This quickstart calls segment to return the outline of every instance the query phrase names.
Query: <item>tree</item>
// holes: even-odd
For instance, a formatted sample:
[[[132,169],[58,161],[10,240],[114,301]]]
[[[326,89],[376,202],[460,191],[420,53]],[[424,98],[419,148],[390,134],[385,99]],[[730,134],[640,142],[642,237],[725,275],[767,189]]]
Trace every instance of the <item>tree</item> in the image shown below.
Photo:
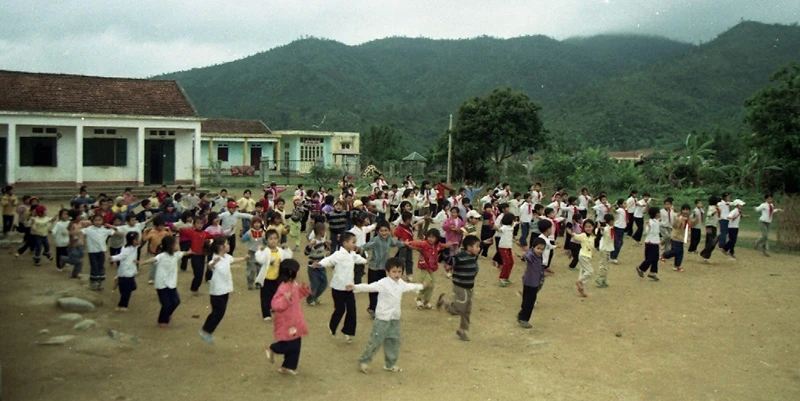
[[[787,192],[794,193],[800,192],[800,175],[796,174],[800,166],[800,64],[790,63],[773,74],[769,80],[774,84],[761,89],[745,102],[747,113],[744,119],[755,133],[751,139],[752,147],[757,153],[757,158],[762,160],[765,164],[781,166],[781,172],[775,173],[768,182],[764,183],[768,188],[781,188]]]
[[[370,127],[369,131],[361,135],[361,160],[371,160],[376,162],[378,167],[382,167],[382,161],[389,160],[400,160],[405,154],[406,147],[403,144],[403,135],[396,131],[392,125],[379,125],[375,124]]]
[[[538,114],[540,107],[524,93],[507,89],[496,89],[486,97],[475,97],[466,101],[459,107],[457,120],[453,132],[453,155],[454,169],[461,173],[462,178],[474,178],[470,175],[486,171],[486,164],[490,162],[495,165],[494,171],[501,171],[502,162],[518,153],[544,147],[545,141],[542,122]]]

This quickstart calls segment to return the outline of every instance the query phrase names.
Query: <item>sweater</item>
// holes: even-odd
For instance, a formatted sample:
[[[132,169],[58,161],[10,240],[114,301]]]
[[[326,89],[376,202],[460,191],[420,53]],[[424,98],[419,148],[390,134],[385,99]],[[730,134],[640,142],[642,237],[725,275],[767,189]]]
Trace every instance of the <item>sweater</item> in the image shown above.
[[[386,261],[388,261],[390,248],[395,247],[406,247],[405,242],[396,239],[391,237],[384,239],[377,235],[361,247],[365,250],[373,250],[372,258],[368,261],[368,268],[371,270],[385,270]]]
[[[446,247],[445,244],[439,243],[432,245],[426,239],[421,241],[412,241],[407,244],[410,247],[417,248],[419,251],[421,256],[418,261],[418,268],[432,273],[438,270],[438,252]]]
[[[450,258],[450,263],[453,267],[452,276],[453,285],[471,290],[474,286],[475,278],[478,274],[479,268],[477,259],[477,255],[471,255],[462,250],[458,253]]]
[[[285,282],[280,284],[271,302],[271,307],[275,313],[274,316],[274,335],[277,341],[291,341],[301,337],[307,335],[308,331],[301,306],[302,300],[310,294],[310,289],[307,287],[302,287],[293,282]],[[291,295],[290,299],[285,298],[287,293]]]
[[[541,287],[543,284],[545,279],[543,261],[542,256],[536,255],[533,249],[529,249],[523,257],[526,263],[526,269],[522,278],[524,286],[531,287]]]

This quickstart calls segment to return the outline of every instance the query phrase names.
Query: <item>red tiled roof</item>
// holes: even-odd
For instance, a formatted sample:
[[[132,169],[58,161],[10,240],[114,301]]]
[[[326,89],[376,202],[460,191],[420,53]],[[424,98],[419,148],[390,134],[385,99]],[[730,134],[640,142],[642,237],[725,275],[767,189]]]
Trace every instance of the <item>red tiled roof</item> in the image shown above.
[[[269,128],[260,120],[248,120],[226,119],[208,119],[201,122],[201,133],[216,133],[239,134],[272,134]]]
[[[127,115],[185,117],[197,117],[196,112],[176,81],[141,79],[94,77],[90,76],[20,72],[0,70],[0,111],[50,112]]]

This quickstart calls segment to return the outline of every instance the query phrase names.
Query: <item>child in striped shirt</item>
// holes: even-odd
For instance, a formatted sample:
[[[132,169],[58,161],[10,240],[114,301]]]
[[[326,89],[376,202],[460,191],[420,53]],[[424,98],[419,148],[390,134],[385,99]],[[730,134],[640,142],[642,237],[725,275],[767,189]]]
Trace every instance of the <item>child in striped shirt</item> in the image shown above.
[[[437,301],[436,308],[441,309],[444,305],[446,311],[452,315],[460,315],[460,326],[456,333],[459,338],[463,341],[471,341],[466,333],[470,330],[473,290],[476,276],[479,270],[477,259],[481,249],[480,244],[480,239],[475,236],[466,236],[462,242],[462,250],[451,257],[449,262],[453,268],[452,283],[453,281],[453,294],[452,301],[446,301],[444,292],[440,295]]]

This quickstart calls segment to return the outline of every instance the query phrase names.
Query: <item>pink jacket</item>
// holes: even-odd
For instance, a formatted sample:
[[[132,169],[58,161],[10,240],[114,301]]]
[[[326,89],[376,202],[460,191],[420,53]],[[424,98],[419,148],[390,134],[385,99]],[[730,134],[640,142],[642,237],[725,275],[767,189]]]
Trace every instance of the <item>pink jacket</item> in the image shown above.
[[[301,306],[303,300],[310,292],[309,287],[302,287],[292,282],[284,282],[279,285],[278,289],[271,302],[271,306],[275,313],[274,320],[274,335],[277,341],[289,341],[294,340],[308,334],[308,331]],[[291,300],[286,300],[286,293],[291,293]]]
[[[459,218],[448,217],[444,222],[442,226],[445,232],[445,237],[447,245],[460,244],[462,237],[462,233],[461,229],[464,225],[463,221]]]

